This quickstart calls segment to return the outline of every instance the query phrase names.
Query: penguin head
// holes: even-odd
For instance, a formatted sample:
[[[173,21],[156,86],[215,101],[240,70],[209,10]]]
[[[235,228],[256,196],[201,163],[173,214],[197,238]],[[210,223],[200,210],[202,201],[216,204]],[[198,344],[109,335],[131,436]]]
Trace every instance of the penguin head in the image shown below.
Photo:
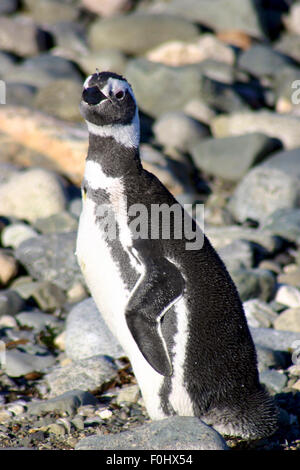
[[[87,123],[96,126],[108,126],[117,124],[122,125],[127,125],[132,123],[137,113],[137,107],[134,95],[130,85],[124,77],[112,72],[98,72],[98,71],[90,76],[84,81],[82,96],[80,104],[80,111]]]

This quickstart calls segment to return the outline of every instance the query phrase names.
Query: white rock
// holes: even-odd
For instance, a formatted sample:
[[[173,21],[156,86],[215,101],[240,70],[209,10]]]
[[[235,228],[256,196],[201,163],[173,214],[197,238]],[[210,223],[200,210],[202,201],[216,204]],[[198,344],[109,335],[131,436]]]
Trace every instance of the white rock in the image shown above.
[[[18,223],[7,226],[3,229],[2,234],[2,245],[6,247],[11,247],[16,248],[24,241],[38,235],[36,231],[30,226],[23,223]]]
[[[275,301],[289,307],[300,307],[300,290],[297,288],[293,286],[287,285],[283,285],[278,288],[278,289],[275,296]]]
[[[132,0],[81,0],[82,5],[86,8],[92,12],[104,17],[108,17],[123,13],[130,8],[132,4]]]
[[[32,222],[41,217],[46,217],[58,213],[65,209],[66,203],[66,198],[62,182],[58,176],[51,172],[40,168],[31,168],[31,169],[13,174],[9,180],[0,186],[0,214],[6,216],[12,216]]]

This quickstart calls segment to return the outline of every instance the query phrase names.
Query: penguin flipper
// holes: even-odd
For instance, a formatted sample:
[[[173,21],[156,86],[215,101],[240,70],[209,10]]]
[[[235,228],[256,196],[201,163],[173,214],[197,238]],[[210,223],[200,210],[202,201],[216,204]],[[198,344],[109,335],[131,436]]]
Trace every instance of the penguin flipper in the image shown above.
[[[125,314],[128,327],[143,356],[157,372],[165,376],[170,376],[172,373],[172,366],[166,344],[161,331],[161,320],[164,315],[174,304],[181,296],[184,290],[185,282],[180,272],[175,265],[165,258],[152,257],[145,263],[145,272],[137,282],[128,303]]]

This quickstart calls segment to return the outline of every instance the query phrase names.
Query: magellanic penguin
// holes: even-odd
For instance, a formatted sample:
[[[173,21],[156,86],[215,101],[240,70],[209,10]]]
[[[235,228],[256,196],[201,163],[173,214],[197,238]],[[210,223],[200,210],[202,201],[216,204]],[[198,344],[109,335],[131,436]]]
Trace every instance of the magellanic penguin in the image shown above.
[[[202,236],[202,247],[195,249],[187,249],[187,239],[183,230],[181,237],[137,236],[132,223],[134,219],[130,208],[143,206],[150,215],[152,207],[171,207],[178,202],[158,179],[142,167],[139,152],[140,125],[137,104],[131,87],[124,77],[110,72],[98,72],[85,79],[80,107],[81,113],[87,123],[89,134],[89,145],[82,185],[83,206],[79,224],[76,250],[79,263],[91,294],[105,321],[126,352],[141,390],[149,416],[155,421],[171,415],[196,416],[222,433],[250,439],[272,434],[277,426],[276,407],[259,382],[255,349],[237,290],[222,261],[200,229],[193,220],[193,228],[198,236]],[[108,212],[115,225],[115,231],[108,228]],[[153,222],[149,216],[145,223],[149,228]],[[180,206],[180,215],[186,216],[184,208]],[[170,225],[174,228],[176,220],[172,218]]]

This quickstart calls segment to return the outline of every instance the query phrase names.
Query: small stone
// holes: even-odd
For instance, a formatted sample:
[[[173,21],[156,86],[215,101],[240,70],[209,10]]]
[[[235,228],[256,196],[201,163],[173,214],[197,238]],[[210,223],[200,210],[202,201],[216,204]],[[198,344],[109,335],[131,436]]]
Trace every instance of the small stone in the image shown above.
[[[109,17],[122,14],[128,11],[132,6],[132,0],[81,0],[82,5],[88,10],[102,17]]]
[[[110,48],[119,50],[127,54],[141,54],[164,42],[175,39],[187,41],[195,39],[198,34],[198,30],[194,24],[182,18],[168,15],[158,15],[139,13],[133,13],[131,14],[118,16],[113,18],[106,18],[93,22],[88,33],[89,44],[92,50],[98,50]]]
[[[104,420],[109,419],[111,418],[113,414],[111,410],[107,409],[103,409],[105,410],[101,410],[95,413],[98,414],[100,418]]]
[[[281,148],[281,144],[276,140],[259,133],[251,133],[239,136],[214,139],[215,138],[205,139],[193,146],[191,141],[191,155],[197,167],[212,175],[231,181],[239,181],[248,171],[252,167],[259,163],[277,149]]]
[[[0,214],[7,216],[12,216],[32,222],[40,217],[46,217],[64,210],[66,203],[66,197],[61,179],[55,174],[49,171],[39,168],[31,168],[13,175],[8,182],[0,185]],[[26,199],[24,196],[26,193]]]
[[[64,331],[55,337],[54,342],[55,346],[60,350],[63,351],[65,351],[65,331]]]
[[[13,258],[13,256],[8,255],[4,250],[0,250],[0,284],[4,285],[4,286],[8,284],[17,274],[18,270],[18,265],[17,261]]]
[[[50,389],[49,397],[54,397],[73,389],[83,389],[93,391],[101,388],[104,384],[108,383],[117,376],[117,366],[105,356],[98,355],[72,362],[64,367],[58,366],[46,375],[45,379]]]
[[[63,436],[66,434],[66,430],[64,426],[56,423],[53,423],[46,427],[47,432],[54,434],[59,437],[59,436]]]
[[[26,282],[14,288],[18,292],[22,298],[27,299],[32,297],[40,308],[45,311],[52,311],[57,308],[61,308],[66,302],[66,296],[61,288],[54,283],[47,281],[43,281],[39,282]]]
[[[38,235],[36,231],[30,226],[26,224],[22,223],[14,223],[4,228],[1,235],[2,245],[6,247],[11,247],[15,249],[24,241],[32,238]]]
[[[293,384],[292,388],[298,391],[300,391],[300,379],[299,379]]]
[[[29,9],[31,17],[40,24],[41,23],[49,24],[58,22],[69,21],[74,21],[77,19],[79,12],[74,3],[56,0],[25,0],[25,6]]]
[[[73,307],[68,315],[66,323],[66,335],[65,340],[67,356],[75,360],[82,359],[101,354],[117,358],[125,355],[123,350],[106,325],[92,298],[88,298]]]
[[[277,330],[285,330],[289,331],[300,332],[300,307],[296,308],[290,308],[279,314],[279,315],[274,322],[274,328]]]
[[[275,298],[276,302],[280,303],[287,306],[288,307],[300,307],[300,290],[293,286],[287,285],[282,285],[277,290]]]
[[[5,373],[10,377],[21,377],[33,372],[39,372],[49,367],[55,363],[55,357],[51,355],[47,355],[41,356],[22,352],[16,349],[16,350],[6,350],[6,356]]]
[[[68,290],[77,281],[84,282],[75,254],[77,232],[73,232],[46,234],[24,242],[20,245],[16,251],[16,257],[19,261],[26,269],[32,278],[42,281],[48,281],[53,283],[63,290]]]
[[[76,450],[99,450],[103,449],[108,450],[142,450],[172,450],[226,450],[227,446],[222,437],[211,427],[205,424],[197,418],[191,417],[174,416],[142,425],[137,427],[132,430],[116,434],[92,436],[80,440],[76,446]]]
[[[47,48],[48,36],[46,32],[40,28],[29,18],[23,16],[13,17],[6,17],[2,16],[0,19],[0,28],[1,32],[0,41],[0,50],[11,52],[22,57],[34,55]]]
[[[217,250],[219,255],[225,264],[229,272],[240,269],[253,267],[254,261],[254,256],[253,247],[250,241],[243,240],[236,240],[231,243]]]
[[[207,125],[210,125],[210,123],[217,113],[205,103],[204,102],[204,101],[199,98],[197,99],[195,98],[190,101],[185,105],[183,109],[184,113],[201,122],[202,122]]]
[[[251,334],[253,338],[255,345],[258,345],[269,348],[276,351],[289,351],[293,350],[293,345],[300,344],[300,334],[295,332],[276,330],[272,328],[256,328],[250,327]]]
[[[77,411],[80,406],[91,404],[95,405],[97,402],[96,398],[90,393],[86,391],[76,389],[72,389],[54,398],[43,401],[32,401],[28,406],[28,414],[38,415],[49,412],[55,412],[66,413],[69,415],[73,415]]]
[[[157,142],[166,147],[176,148],[180,151],[187,152],[191,146],[209,135],[209,132],[207,127],[199,122],[181,112],[172,112],[164,114],[157,119],[153,127],[153,131]]]
[[[33,328],[37,331],[40,331],[48,325],[53,328],[58,327],[61,323],[61,321],[50,314],[47,314],[39,311],[25,312],[21,312],[16,315],[16,319],[18,323],[22,326],[27,326]]]
[[[296,1],[297,2],[292,2],[295,4],[291,4],[288,15],[287,14],[284,18],[284,24],[287,30],[298,35],[300,34],[300,29],[299,25],[300,19],[300,3]]]
[[[118,394],[116,399],[116,403],[120,405],[121,403],[128,402],[133,403],[137,403],[138,399],[140,395],[140,390],[138,385],[128,385],[130,386],[122,387],[120,390]]]
[[[15,328],[17,327],[17,323],[14,317],[10,315],[4,315],[0,316],[0,328]]]
[[[278,367],[282,368],[286,367],[288,361],[287,361],[285,353],[280,351],[276,351],[270,348],[264,346],[256,345],[257,358],[258,362],[258,368],[259,372],[260,372],[266,369],[278,368]]]
[[[0,424],[4,423],[8,421],[12,418],[12,413],[10,411],[3,409],[4,410],[0,410]]]
[[[247,34],[242,31],[234,30],[226,30],[228,31],[223,31],[216,34],[218,35],[216,35],[219,39],[227,44],[231,45],[243,50],[246,50],[250,48],[252,44],[252,40],[251,36]]]
[[[18,5],[18,0],[3,0],[1,1],[0,10],[0,14],[8,14],[13,13],[18,9],[19,3]]]
[[[33,101],[33,106],[37,109],[43,111],[48,114],[72,122],[81,120],[81,116],[79,110],[79,103],[82,91],[82,86],[78,83],[69,79],[61,79],[59,80],[55,80],[38,91]]]
[[[84,421],[82,417],[83,416],[77,415],[72,419],[71,423],[76,429],[80,431],[84,429]]]
[[[277,279],[277,282],[280,284],[287,284],[296,287],[300,287],[300,269],[297,269],[292,272],[288,272],[280,274],[279,275]]]
[[[11,289],[6,289],[8,290],[1,290],[0,293],[0,317],[3,315],[14,315],[20,311],[23,308],[24,304],[23,300],[19,295],[18,293]]]
[[[281,267],[280,267],[279,263],[276,262],[271,260],[264,260],[260,262],[258,266],[261,269],[268,270],[275,273],[275,274],[280,275],[281,271]]]
[[[264,369],[259,375],[260,382],[265,385],[268,389],[270,389],[274,392],[279,393],[283,390],[287,383],[287,378],[285,374],[281,373],[278,371],[270,369]]]
[[[77,281],[78,282],[75,282],[73,286],[71,286],[67,293],[67,298],[68,302],[73,303],[77,303],[83,300],[87,297],[88,297],[88,293],[85,287],[81,282]]]
[[[300,363],[298,364],[293,365],[288,368],[288,372],[292,375],[298,377],[300,377]]]
[[[22,415],[20,414],[24,413],[24,404],[22,404],[15,402],[17,403],[13,403],[6,409],[15,416]]]
[[[113,70],[114,72],[122,75],[126,69],[127,60],[126,56],[120,51],[112,49],[103,49],[105,50],[91,52],[89,51],[83,55],[81,55],[75,59],[87,76],[95,72],[96,68],[100,70]]]
[[[274,275],[269,271],[262,270],[257,268],[249,269],[242,268],[235,270],[230,273],[235,283],[242,301],[245,301],[254,298],[259,298],[264,301],[268,301],[272,297],[275,287],[276,283],[276,279]]]
[[[276,320],[278,316],[267,303],[259,299],[251,299],[243,303],[243,305],[247,320],[248,324],[253,327],[264,327],[266,328],[271,327]]]

